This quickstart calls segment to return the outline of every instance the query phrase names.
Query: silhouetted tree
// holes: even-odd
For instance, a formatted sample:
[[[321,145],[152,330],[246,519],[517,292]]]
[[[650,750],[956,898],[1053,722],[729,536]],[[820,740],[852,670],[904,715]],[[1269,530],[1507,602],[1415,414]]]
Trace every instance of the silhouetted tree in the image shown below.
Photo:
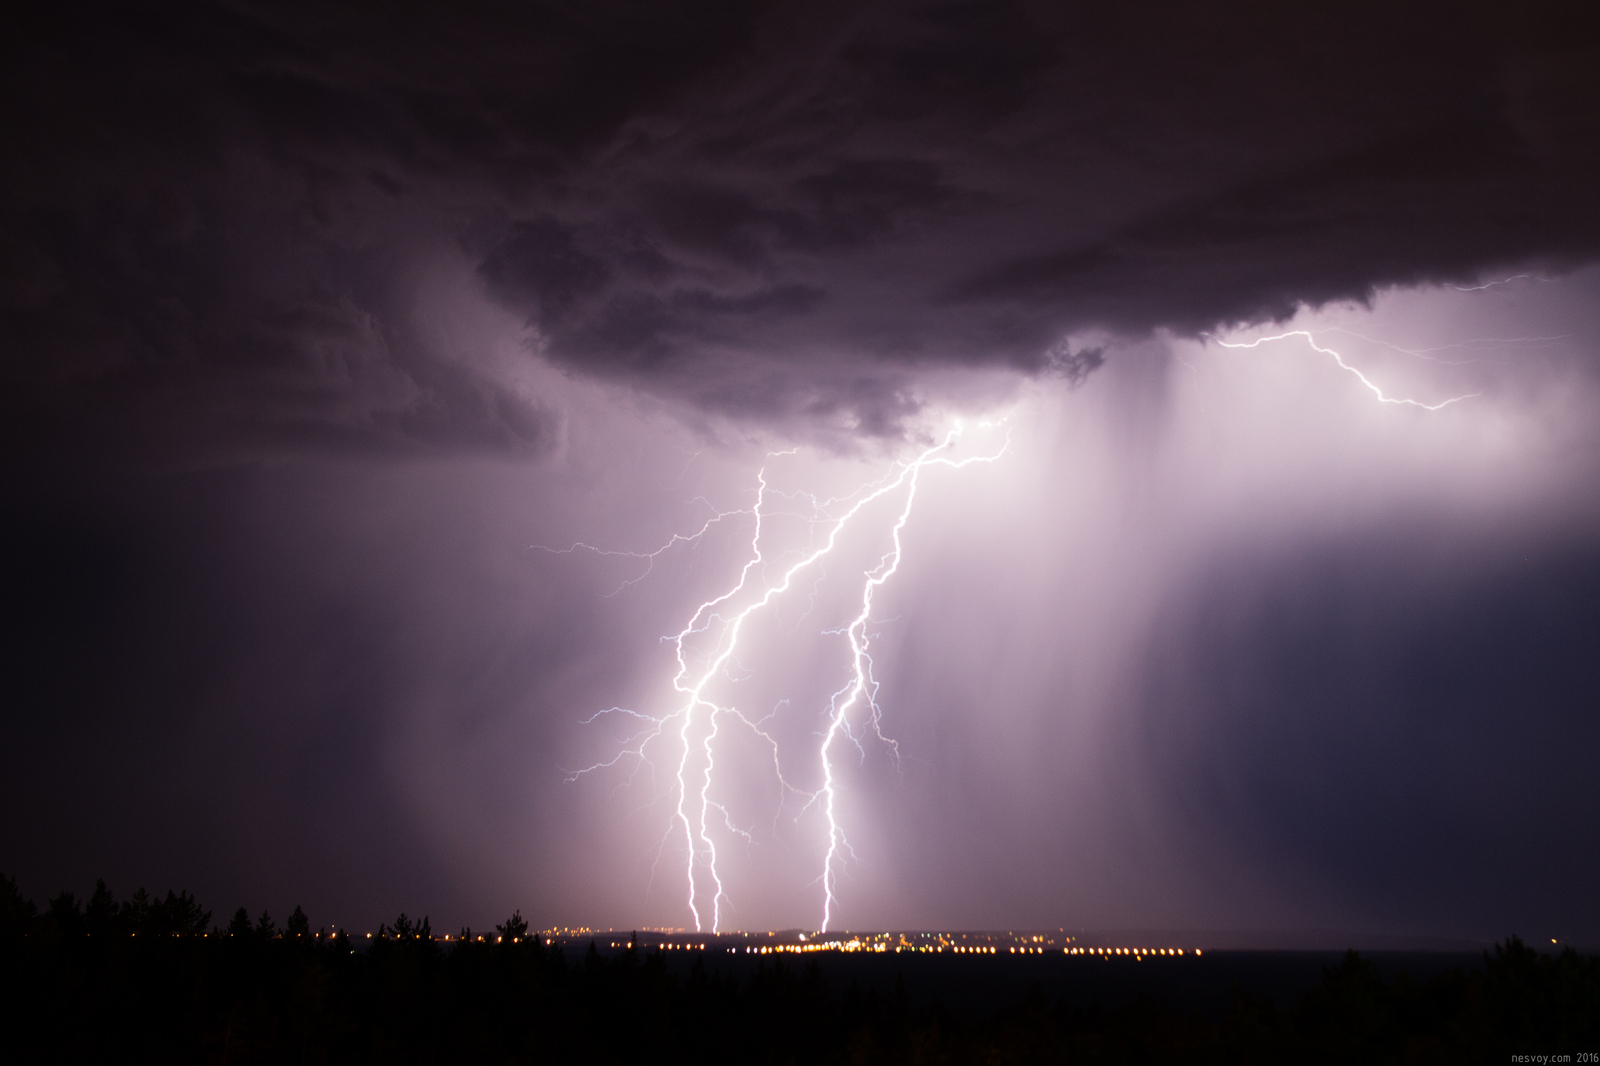
[[[529,927],[527,922],[520,917],[520,910],[516,910],[504,924],[494,927],[504,943],[512,943],[517,942],[527,937]]]
[[[302,908],[297,904],[287,921],[284,930],[284,936],[292,938],[306,938],[310,936],[309,921]]]
[[[119,907],[119,923],[123,932],[132,933],[147,931],[150,907],[148,893],[141,886]]]
[[[75,937],[83,933],[83,920],[80,905],[71,892],[63,891],[50,901],[48,905],[47,918],[53,925],[58,935],[65,937]]]
[[[204,932],[211,919],[211,913],[203,909],[195,898],[186,891],[175,893],[169,890],[161,903],[152,906],[152,917],[155,927],[154,932],[193,935]]]
[[[109,937],[118,932],[132,931],[120,928],[119,912],[114,896],[103,879],[97,879],[96,886],[85,908],[85,922],[89,935],[97,937]]]
[[[1371,1061],[1378,1056],[1379,1048],[1389,1043],[1390,1018],[1393,1008],[1392,997],[1373,966],[1351,949],[1338,965],[1324,968],[1323,980],[1306,995],[1299,1008],[1299,1028],[1319,1047],[1319,1059],[1334,1062]]]
[[[36,917],[37,911],[35,905],[20,894],[14,879],[0,874],[0,938],[13,939],[23,936]]]

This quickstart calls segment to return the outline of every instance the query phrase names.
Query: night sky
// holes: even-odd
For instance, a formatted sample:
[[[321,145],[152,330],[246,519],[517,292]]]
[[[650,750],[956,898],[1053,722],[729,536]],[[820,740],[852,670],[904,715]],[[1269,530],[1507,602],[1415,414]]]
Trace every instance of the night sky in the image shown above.
[[[848,628],[905,500],[886,497],[751,625],[706,692],[720,706],[708,798],[727,928],[817,928],[824,895],[818,735],[851,668],[851,632],[870,640],[881,738],[858,712],[833,754],[838,821],[850,844],[834,884],[833,927],[1190,929],[1600,942],[1600,13],[1582,4],[345,4],[21,4],[0,41],[0,536],[3,540],[0,867],[27,892],[188,888],[220,915],[241,905],[365,930],[401,911],[483,928],[518,907],[536,925],[691,926],[676,719],[635,757],[628,738],[679,710],[672,637],[746,571],[763,483],[761,583],[802,557],[851,494],[960,435],[920,477],[898,560],[859,631]],[[707,663],[716,629],[689,640],[689,660]]]

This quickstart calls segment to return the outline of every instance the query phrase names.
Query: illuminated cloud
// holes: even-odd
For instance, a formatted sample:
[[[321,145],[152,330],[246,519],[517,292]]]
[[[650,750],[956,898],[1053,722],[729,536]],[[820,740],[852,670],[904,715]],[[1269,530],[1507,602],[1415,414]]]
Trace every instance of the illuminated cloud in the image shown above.
[[[36,11],[6,70],[14,99],[4,220],[9,424],[22,435],[68,416],[112,421],[124,437],[266,448],[541,451],[555,431],[550,412],[412,312],[438,260],[465,256],[488,295],[527,324],[526,344],[559,366],[625,382],[717,414],[894,436],[924,401],[918,377],[932,367],[992,366],[1037,373],[1065,335],[1093,328],[1129,334],[1285,318],[1303,304],[1367,297],[1383,285],[1475,281],[1483,271],[1532,262],[1559,272],[1600,248],[1594,111],[1570,103],[1594,91],[1593,15],[1567,4],[1462,10],[1456,5],[1379,5],[1328,12],[1173,7],[1163,13],[1052,11],[1016,4],[873,5],[840,11],[707,5],[626,5],[583,19],[557,6],[457,6],[389,21],[315,7],[108,9],[97,19]]]

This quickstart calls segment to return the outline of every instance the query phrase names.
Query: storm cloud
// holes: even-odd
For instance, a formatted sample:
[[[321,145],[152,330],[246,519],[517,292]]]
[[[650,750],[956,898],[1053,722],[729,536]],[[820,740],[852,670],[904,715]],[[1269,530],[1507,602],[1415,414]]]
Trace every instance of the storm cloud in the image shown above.
[[[114,424],[125,441],[211,441],[203,446],[538,451],[549,443],[551,413],[464,353],[451,351],[410,313],[427,262],[463,255],[490,297],[525,321],[529,349],[555,363],[738,418],[822,418],[869,433],[900,433],[926,366],[1000,366],[1036,373],[1067,336],[1098,329],[1135,334],[1287,318],[1300,304],[1366,298],[1383,285],[1472,280],[1486,270],[1533,262],[1549,272],[1584,260],[1600,243],[1593,13],[1573,5],[1351,5],[1306,12],[1270,5],[1162,5],[1152,10],[1017,4],[844,5],[453,5],[449,8],[200,5],[32,7],[6,49],[5,312],[10,433],[44,431],[64,418]]]

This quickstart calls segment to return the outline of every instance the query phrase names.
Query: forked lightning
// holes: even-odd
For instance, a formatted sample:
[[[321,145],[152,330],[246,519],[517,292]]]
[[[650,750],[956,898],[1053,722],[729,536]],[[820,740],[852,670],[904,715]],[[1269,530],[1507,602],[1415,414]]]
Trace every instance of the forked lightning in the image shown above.
[[[841,633],[849,643],[849,664],[843,684],[832,695],[817,752],[823,785],[812,793],[794,787],[777,774],[782,789],[804,798],[800,814],[816,806],[824,817],[827,837],[820,878],[823,899],[820,929],[827,930],[836,913],[838,877],[849,847],[837,807],[836,746],[848,739],[859,745],[864,734],[897,748],[883,733],[867,630],[876,593],[900,568],[903,532],[912,515],[923,473],[931,467],[957,468],[994,462],[1006,453],[1006,444],[991,454],[956,459],[948,455],[964,432],[959,424],[938,443],[845,498],[846,510],[817,522],[826,530],[819,546],[807,549],[774,580],[764,578],[766,557],[764,526],[771,515],[766,468],[758,472],[756,502],[750,510],[719,512],[694,535],[678,535],[661,548],[648,553],[604,552],[581,543],[569,548],[653,560],[670,546],[699,538],[715,523],[738,513],[754,518],[748,558],[731,588],[700,604],[673,638],[677,668],[671,684],[679,699],[677,708],[660,717],[614,706],[589,718],[621,713],[646,723],[612,758],[569,775],[572,779],[632,758],[644,763],[652,741],[674,734],[678,742],[674,811],[668,836],[679,833],[686,852],[687,908],[696,930],[719,931],[727,897],[710,822],[715,811],[727,829],[742,836],[725,807],[710,798],[717,769],[716,743],[722,718],[734,717],[771,746],[775,767],[779,765],[777,740],[739,706],[718,704],[707,691],[736,661],[746,623],[793,588],[800,576],[834,552],[846,530],[878,501],[903,494],[889,531],[890,545],[875,565],[861,575],[860,609]],[[710,653],[693,666],[687,644],[705,635],[711,638]],[[733,609],[746,596],[753,597],[744,607]]]

